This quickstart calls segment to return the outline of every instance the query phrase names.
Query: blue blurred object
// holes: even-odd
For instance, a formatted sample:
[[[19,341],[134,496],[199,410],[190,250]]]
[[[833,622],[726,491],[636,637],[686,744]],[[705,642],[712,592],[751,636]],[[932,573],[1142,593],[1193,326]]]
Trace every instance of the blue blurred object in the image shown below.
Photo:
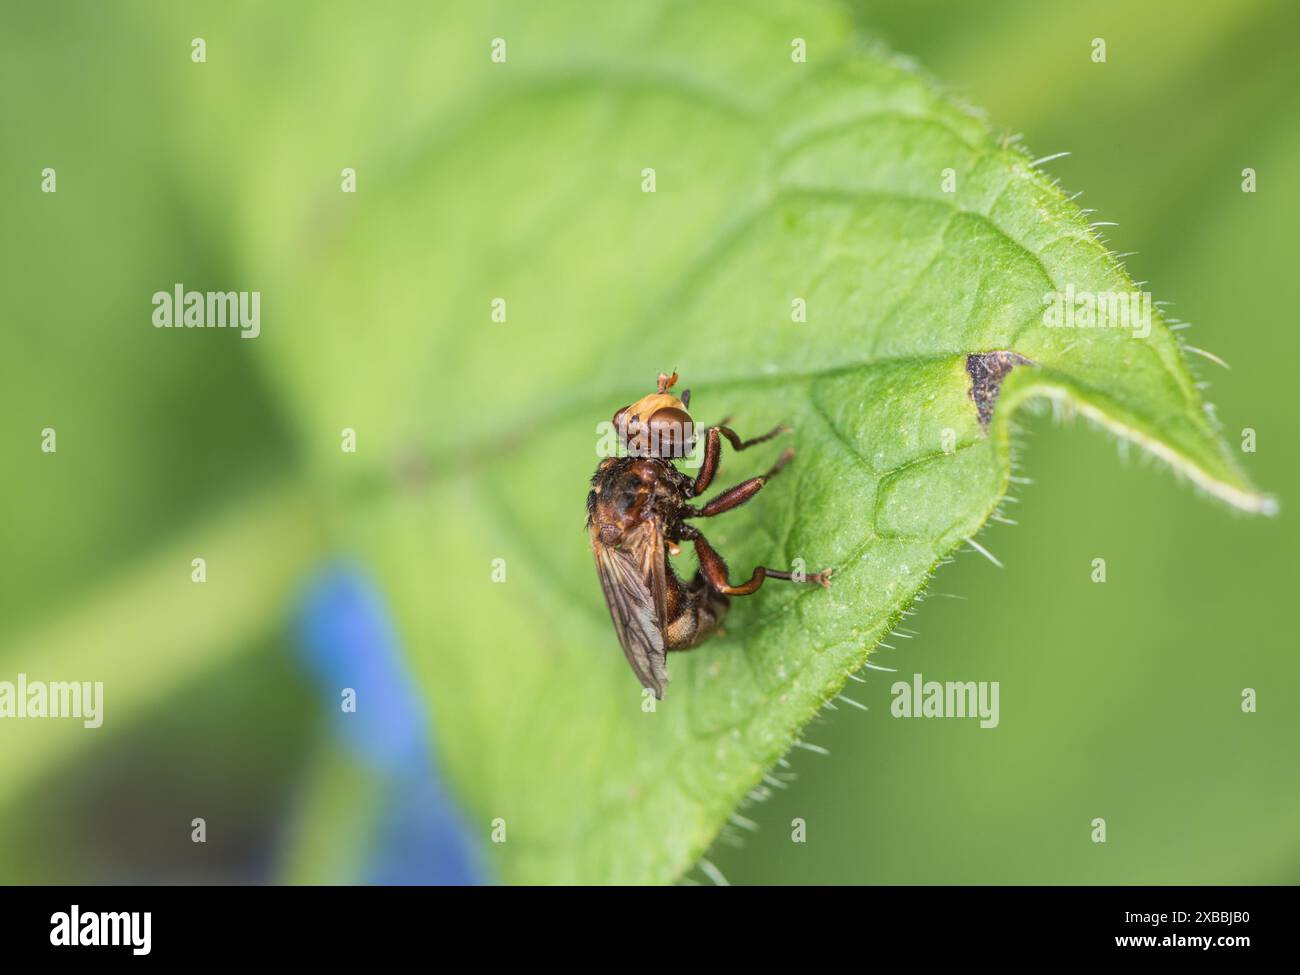
[[[372,771],[382,792],[380,813],[362,882],[380,884],[474,884],[487,882],[480,858],[458,811],[445,789],[428,737],[432,725],[424,703],[414,691],[384,600],[368,576],[354,566],[339,564],[326,568],[312,581],[302,605],[298,627],[306,665],[325,692],[333,733],[355,757]],[[341,689],[354,688],[358,704],[355,712],[344,713],[339,706]]]

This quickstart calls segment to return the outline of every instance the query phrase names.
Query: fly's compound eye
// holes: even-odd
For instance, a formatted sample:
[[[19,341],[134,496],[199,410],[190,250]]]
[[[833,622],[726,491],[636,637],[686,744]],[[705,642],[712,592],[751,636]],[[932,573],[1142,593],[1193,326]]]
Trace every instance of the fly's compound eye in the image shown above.
[[[680,458],[688,455],[692,450],[694,441],[692,420],[689,414],[683,410],[673,407],[665,407],[656,411],[649,419],[649,448],[652,456]]]
[[[645,451],[641,443],[646,431],[635,413],[631,412],[630,404],[618,410],[613,417],[613,424],[622,444],[634,456],[644,455]]]
[[[620,435],[626,438],[635,434],[639,424],[635,414],[629,414],[630,406],[625,406],[617,411],[613,417],[613,425]]]

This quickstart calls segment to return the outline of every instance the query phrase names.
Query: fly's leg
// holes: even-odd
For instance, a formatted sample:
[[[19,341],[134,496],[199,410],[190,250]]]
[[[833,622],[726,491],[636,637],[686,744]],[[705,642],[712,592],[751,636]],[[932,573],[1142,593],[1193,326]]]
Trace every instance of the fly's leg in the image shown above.
[[[783,452],[771,469],[761,476],[751,478],[725,491],[700,508],[686,507],[682,517],[712,517],[734,509],[752,498],[766,483],[786,466],[795,455],[792,447]]]
[[[724,424],[715,428],[720,434],[728,440],[736,451],[742,451],[748,448],[768,441],[783,433],[790,432],[791,428],[782,423],[761,436],[742,441],[736,432]]]
[[[748,582],[735,586],[731,585],[728,578],[728,569],[725,562],[698,530],[692,528],[683,535],[694,543],[701,573],[709,585],[714,591],[726,596],[740,596],[752,594],[769,578],[798,582],[814,583],[829,589],[832,570],[827,569],[815,574],[805,574],[800,580],[792,572],[771,569],[763,566],[756,567]]]
[[[707,490],[715,475],[720,460],[721,446],[721,438],[725,437],[735,450],[739,452],[772,439],[777,436],[790,430],[787,426],[779,425],[764,435],[744,441],[726,425],[728,418],[721,423],[711,427],[706,430],[704,456],[700,471],[693,485],[693,495],[697,496]]]

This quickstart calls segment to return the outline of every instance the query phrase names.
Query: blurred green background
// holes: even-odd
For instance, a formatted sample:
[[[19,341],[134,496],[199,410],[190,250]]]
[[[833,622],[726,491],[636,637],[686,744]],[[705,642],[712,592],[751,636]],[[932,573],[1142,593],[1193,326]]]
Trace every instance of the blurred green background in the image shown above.
[[[455,90],[435,4],[389,12],[337,5],[265,10],[258,4],[9,3],[0,15],[3,350],[0,359],[4,582],[0,589],[0,673],[91,673],[113,682],[102,732],[0,721],[0,882],[358,879],[375,831],[368,773],[342,763],[325,714],[336,705],[308,676],[294,638],[295,609],[314,568],[342,547],[319,512],[343,502],[309,475],[337,446],[334,417],[321,442],[304,442],[282,379],[310,380],[315,361],[261,361],[269,337],[244,343],[223,332],[159,333],[146,326],[149,294],[177,280],[192,288],[262,288],[261,268],[286,245],[286,218],[332,190],[342,164],[366,171],[367,151],[418,140],[417,120],[385,95],[418,84],[424,113]],[[1207,501],[1093,430],[1026,418],[1018,526],[994,526],[981,537],[1006,568],[966,554],[944,568],[908,626],[916,635],[873,658],[903,676],[1001,681],[1001,727],[891,719],[888,672],[848,691],[870,711],[841,706],[803,736],[831,754],[792,753],[790,787],[740,812],[760,828],[729,828],[708,857],[731,882],[1290,882],[1300,881],[1300,668],[1292,619],[1297,587],[1296,332],[1300,133],[1300,12],[1292,4],[1222,3],[857,3],[860,22],[1041,155],[1071,151],[1047,168],[1097,212],[1133,274],[1195,326],[1187,338],[1233,366],[1200,365],[1231,444],[1253,427],[1259,451],[1241,457],[1257,483],[1282,500],[1277,519],[1246,519]],[[223,71],[191,71],[190,37],[226,45]],[[220,824],[201,848],[188,841],[192,815]],[[197,596],[189,559],[222,565]],[[58,428],[59,453],[39,453],[39,431]],[[58,167],[58,194],[38,192],[43,167]],[[321,163],[315,186],[294,168],[304,155]],[[364,105],[365,127],[335,132],[327,119],[354,119]],[[1258,689],[1259,713],[1241,714],[1242,688]],[[1089,842],[1092,818],[1107,819],[1108,843]],[[1089,60],[1091,38],[1106,38],[1107,64]],[[1241,193],[1242,168],[1258,171],[1258,193]],[[1089,581],[1095,557],[1107,559],[1109,582]],[[337,230],[323,208],[309,240]],[[807,843],[789,842],[793,818],[807,821]],[[379,43],[393,55],[382,63],[356,54]],[[371,240],[380,269],[386,241]]]

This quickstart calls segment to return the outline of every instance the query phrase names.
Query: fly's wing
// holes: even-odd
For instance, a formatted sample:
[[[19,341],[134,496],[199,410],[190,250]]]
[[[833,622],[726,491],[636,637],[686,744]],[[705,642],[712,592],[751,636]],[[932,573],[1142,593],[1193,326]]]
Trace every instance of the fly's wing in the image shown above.
[[[662,699],[668,678],[665,662],[666,588],[663,538],[654,522],[645,522],[635,531],[625,534],[622,545],[616,548],[603,543],[593,528],[591,538],[598,574],[617,634],[628,661],[643,686],[652,690],[657,698]]]

